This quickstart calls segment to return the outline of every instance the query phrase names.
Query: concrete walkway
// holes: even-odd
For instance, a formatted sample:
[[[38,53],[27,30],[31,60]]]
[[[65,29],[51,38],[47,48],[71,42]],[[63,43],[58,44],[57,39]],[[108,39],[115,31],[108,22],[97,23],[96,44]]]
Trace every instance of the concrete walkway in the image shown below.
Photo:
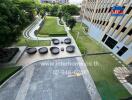
[[[93,91],[93,87],[87,89],[84,79],[82,75],[84,74],[85,76],[85,72],[81,73],[81,69],[80,68],[84,65],[80,63],[82,62],[78,62],[79,58],[78,60],[75,56],[74,58],[69,58],[50,60],[40,61],[32,64],[25,68],[25,69],[10,80],[0,89],[0,100],[101,100],[99,99],[92,99],[90,95],[90,91],[94,94],[93,92],[97,92],[95,91],[97,90]],[[92,83],[91,82],[90,80],[88,85]],[[77,74],[80,73],[79,75]],[[68,77],[71,76],[73,77]]]
[[[61,58],[70,57],[74,57],[81,56],[80,50],[78,48],[74,39],[71,35],[69,31],[69,29],[65,24],[64,22],[64,26],[65,30],[67,33],[67,37],[48,37],[49,38],[45,37],[47,38],[44,37],[40,38],[42,37],[37,37],[34,33],[34,31],[38,29],[41,26],[39,26],[42,21],[42,19],[38,17],[37,17],[36,21],[26,29],[25,30],[23,33],[24,37],[28,39],[35,40],[50,40],[54,39],[54,38],[64,42],[64,40],[68,37],[71,38],[72,41],[70,45],[73,45],[75,46],[75,52],[71,54],[67,53],[66,51],[66,47],[69,46],[69,45],[62,43],[64,44],[54,45],[51,41],[51,46],[45,46],[48,48],[49,52],[49,53],[44,55],[40,55],[38,52],[34,55],[29,55],[25,52],[21,58],[18,62],[17,65],[21,65],[26,66],[40,60],[51,59]],[[53,46],[56,46],[61,49],[62,48],[64,48],[64,51],[59,51],[61,52],[57,55],[53,55],[51,54],[49,49],[51,49],[49,48]],[[58,21],[58,17],[56,21],[58,24],[59,19]],[[38,49],[41,47],[35,47]],[[31,26],[31,30],[30,28]]]
[[[0,100],[51,100],[101,100],[101,98],[98,92],[89,72],[86,65],[83,60],[80,52],[73,37],[71,35],[69,31],[69,29],[64,23],[65,30],[68,34],[68,38],[69,36],[72,40],[72,44],[76,47],[75,53],[71,54],[69,54],[66,52],[61,52],[57,55],[53,55],[49,53],[45,55],[36,54],[34,55],[27,55],[25,52],[20,60],[19,59],[18,65],[29,66],[24,68],[24,70],[14,77],[9,80],[0,90]],[[50,40],[54,37],[48,38],[39,38],[35,36],[34,31],[39,28],[39,23],[42,21],[39,19],[33,23],[37,23],[30,26],[30,28],[26,29],[28,31],[23,32],[24,37],[29,39],[36,40]],[[64,44],[60,44],[56,46],[60,48],[62,47],[66,47],[68,45]],[[61,41],[65,41],[63,40],[67,37],[55,37]],[[71,71],[69,72],[67,74],[67,71]],[[46,60],[46,59],[50,59],[51,60]],[[54,46],[53,44],[50,46]],[[50,47],[49,45],[48,50]],[[39,48],[41,47],[36,47]],[[62,58],[60,59],[57,58]]]
[[[49,37],[45,37],[43,38],[44,37],[40,38],[42,37],[37,37],[34,32],[36,31],[34,30],[38,30],[40,26],[39,26],[43,19],[42,19],[39,17],[37,17],[35,21],[28,27],[23,31],[23,36],[28,39],[33,40],[51,40],[51,38]]]

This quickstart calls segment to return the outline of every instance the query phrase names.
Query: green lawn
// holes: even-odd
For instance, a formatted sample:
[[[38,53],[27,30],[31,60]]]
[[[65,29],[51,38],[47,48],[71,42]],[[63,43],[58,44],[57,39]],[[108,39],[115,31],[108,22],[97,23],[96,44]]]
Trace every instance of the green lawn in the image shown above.
[[[130,96],[130,95],[127,91],[117,79],[114,75],[113,73],[113,69],[116,67],[120,66],[121,68],[121,64],[118,63],[111,55],[107,54],[105,55],[95,55],[85,56],[83,57],[88,68],[99,92],[103,100],[119,100],[121,98]],[[98,44],[94,41],[88,36],[85,35],[83,31],[83,28],[80,23],[77,23],[73,30],[73,32],[71,32],[72,36],[76,39],[78,30],[80,33],[80,35],[77,41],[76,41],[82,53],[85,50],[89,51],[87,52],[89,53],[106,52],[108,52],[108,50],[102,46],[102,45],[98,43]]]
[[[0,68],[0,84],[1,84],[5,81],[11,76],[19,70],[22,68],[20,67],[11,67],[9,68]]]
[[[109,51],[101,45],[100,44],[96,44],[95,41],[94,41],[89,38],[88,37],[85,33],[84,35],[84,29],[83,28],[84,24],[83,26],[79,23],[77,23],[75,27],[74,26],[73,31],[71,31],[72,36],[76,39],[77,37],[78,31],[80,33],[78,39],[77,38],[76,42],[80,49],[82,53],[83,53],[86,49],[88,53],[93,53],[104,52]]]
[[[56,17],[47,16],[46,18],[46,22],[45,20],[44,24],[40,30],[38,34],[40,34],[38,36],[40,35],[43,36],[41,35],[48,36],[46,35],[51,36],[66,36],[67,34],[65,31],[63,26],[61,26],[57,25],[57,22]]]
[[[16,44],[18,46],[27,46],[31,47],[42,46],[50,46],[51,44],[51,42],[47,40],[47,41],[42,40],[36,41],[38,40],[30,40],[26,39],[22,36],[21,36]]]

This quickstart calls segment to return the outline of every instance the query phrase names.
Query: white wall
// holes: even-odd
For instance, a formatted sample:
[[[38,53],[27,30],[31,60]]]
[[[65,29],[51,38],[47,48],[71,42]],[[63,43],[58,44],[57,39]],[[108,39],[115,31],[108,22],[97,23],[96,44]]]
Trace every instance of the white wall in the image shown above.
[[[89,22],[85,19],[84,18],[82,22],[85,24],[89,27],[89,32],[88,33],[91,37],[100,42],[107,48],[112,52],[118,57],[122,60],[124,61],[128,60],[128,58],[132,56],[132,42],[130,45],[126,46],[128,48],[127,52],[124,53],[121,57],[117,55],[117,53],[124,45],[124,44],[125,38],[124,40],[124,41],[123,41],[119,43],[112,49],[111,49],[102,42],[101,42],[103,35],[103,34],[102,30],[97,27],[91,23]]]

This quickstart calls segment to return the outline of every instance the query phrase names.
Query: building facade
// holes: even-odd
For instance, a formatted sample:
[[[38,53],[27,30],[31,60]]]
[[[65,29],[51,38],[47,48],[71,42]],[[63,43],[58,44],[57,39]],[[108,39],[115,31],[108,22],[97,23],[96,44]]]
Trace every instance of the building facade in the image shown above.
[[[132,64],[132,0],[83,0],[82,4],[81,11],[82,22],[85,24],[90,28],[88,34],[96,40],[101,43],[110,50],[118,57],[122,60],[127,64]],[[116,5],[117,5],[123,8],[123,15],[121,16],[113,16],[112,13],[112,8]]]

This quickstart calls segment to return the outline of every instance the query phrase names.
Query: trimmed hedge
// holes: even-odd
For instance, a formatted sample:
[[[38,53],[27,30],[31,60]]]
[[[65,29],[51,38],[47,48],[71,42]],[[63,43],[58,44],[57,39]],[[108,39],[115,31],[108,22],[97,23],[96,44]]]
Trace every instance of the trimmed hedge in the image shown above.
[[[22,66],[17,66],[19,67],[7,68],[1,68],[0,71],[0,85],[3,83],[14,74],[22,68]],[[4,75],[2,74],[3,72],[4,74]],[[7,74],[5,74],[5,73],[6,73]]]
[[[67,36],[67,34],[49,34],[49,36],[54,37],[58,37]]]

